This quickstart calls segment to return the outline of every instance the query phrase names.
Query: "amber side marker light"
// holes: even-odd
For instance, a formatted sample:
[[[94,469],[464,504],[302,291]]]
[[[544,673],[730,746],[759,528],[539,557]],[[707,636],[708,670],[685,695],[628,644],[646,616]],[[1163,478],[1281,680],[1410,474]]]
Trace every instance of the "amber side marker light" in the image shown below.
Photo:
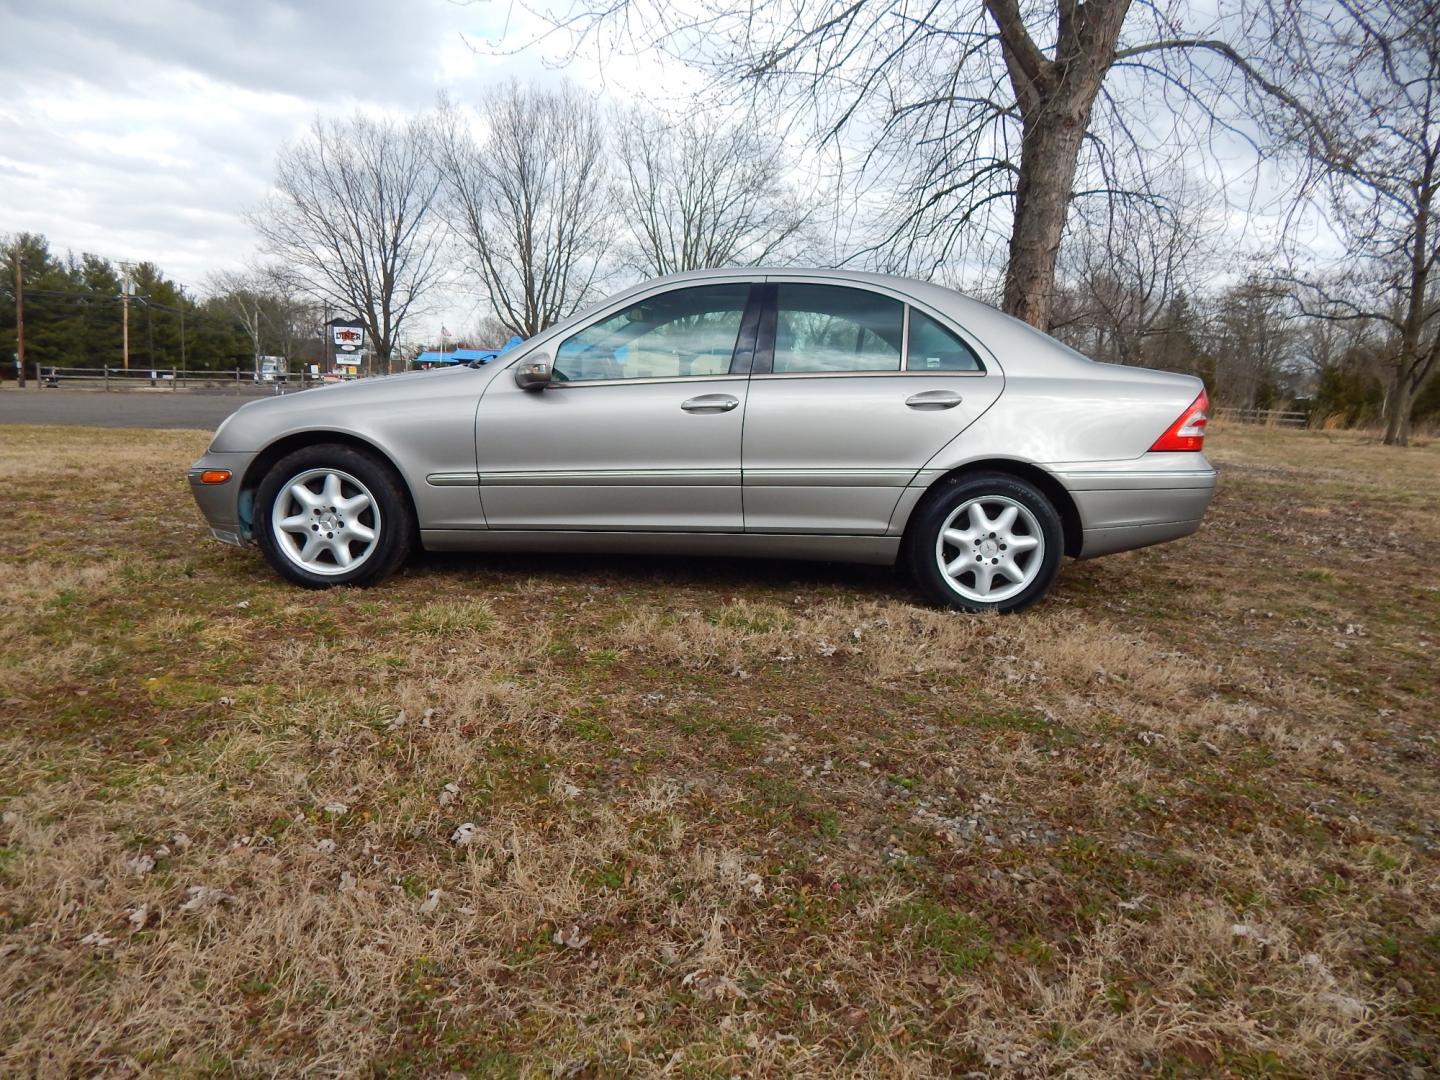
[[[222,484],[226,482],[230,479],[232,474],[229,470],[205,470],[200,475],[200,482],[207,485]]]

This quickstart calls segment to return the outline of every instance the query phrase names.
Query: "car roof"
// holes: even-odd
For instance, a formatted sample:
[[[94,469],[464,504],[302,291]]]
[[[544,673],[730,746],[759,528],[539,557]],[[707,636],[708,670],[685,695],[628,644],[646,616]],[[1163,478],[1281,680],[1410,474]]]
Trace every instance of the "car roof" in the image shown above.
[[[1092,361],[1040,331],[990,305],[944,285],[905,276],[852,269],[754,266],[685,271],[646,281],[607,302],[677,284],[743,280],[800,281],[876,288],[897,294],[942,315],[974,335],[992,351],[1010,353],[1017,351],[1031,363],[1027,366],[1055,369],[1073,368],[1075,362],[1091,365]]]
[[[943,285],[904,276],[849,269],[791,267],[730,267],[685,271],[643,281],[581,309],[535,336],[527,344],[542,344],[559,339],[583,323],[668,288],[710,282],[798,281],[872,288],[914,303],[949,321],[982,346],[1008,373],[1019,371],[1032,375],[1076,375],[1082,367],[1091,376],[1107,365],[1099,365],[1042,332],[992,306]]]

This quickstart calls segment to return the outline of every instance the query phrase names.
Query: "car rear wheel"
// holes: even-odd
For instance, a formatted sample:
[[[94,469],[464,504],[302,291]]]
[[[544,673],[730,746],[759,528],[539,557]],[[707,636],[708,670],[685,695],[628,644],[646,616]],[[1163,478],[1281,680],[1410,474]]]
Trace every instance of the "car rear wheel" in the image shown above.
[[[1063,529],[1058,513],[1042,492],[1024,479],[1000,473],[984,473],[950,480],[921,506],[906,539],[906,557],[917,585],[933,603],[962,610],[1012,612],[1030,606],[1048,591],[1056,577],[1063,552]]]
[[[415,529],[414,516],[400,481],[388,464],[352,447],[334,443],[302,448],[280,459],[264,477],[257,492],[255,531],[260,547],[271,567],[291,581],[310,587],[375,584],[398,568],[409,554]]]

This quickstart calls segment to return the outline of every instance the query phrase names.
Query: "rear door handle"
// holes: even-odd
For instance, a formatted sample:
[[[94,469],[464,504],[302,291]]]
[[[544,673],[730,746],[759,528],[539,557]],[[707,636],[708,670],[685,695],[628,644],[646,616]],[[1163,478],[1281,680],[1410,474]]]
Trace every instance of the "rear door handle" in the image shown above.
[[[933,411],[952,408],[962,403],[962,396],[953,390],[930,390],[917,393],[907,398],[905,404],[912,409]]]
[[[680,406],[682,410],[694,413],[717,413],[731,411],[739,405],[739,398],[726,394],[705,394],[684,401]]]

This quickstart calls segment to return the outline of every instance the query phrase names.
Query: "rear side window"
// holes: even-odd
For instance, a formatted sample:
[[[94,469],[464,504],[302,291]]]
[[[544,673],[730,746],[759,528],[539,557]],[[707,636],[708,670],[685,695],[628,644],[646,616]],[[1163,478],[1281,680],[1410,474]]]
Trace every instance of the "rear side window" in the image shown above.
[[[982,363],[973,349],[957,336],[924,313],[912,307],[910,313],[907,371],[956,371],[979,372],[984,370]]]
[[[777,289],[775,342],[773,368],[774,373],[879,372],[900,370],[904,304],[865,290],[839,286],[780,283]]]

